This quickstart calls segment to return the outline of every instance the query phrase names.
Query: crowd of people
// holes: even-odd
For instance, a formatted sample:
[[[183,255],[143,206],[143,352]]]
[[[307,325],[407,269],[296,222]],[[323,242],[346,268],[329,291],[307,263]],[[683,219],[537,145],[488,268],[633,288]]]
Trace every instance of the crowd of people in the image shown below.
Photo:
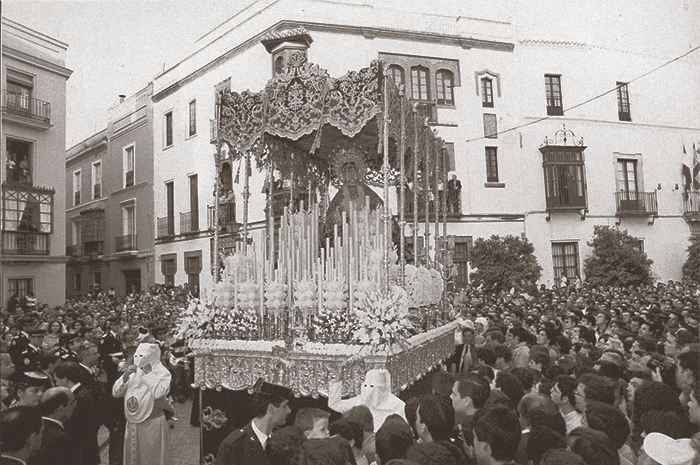
[[[259,381],[252,397],[256,416],[243,428],[234,430],[219,447],[216,464],[389,464],[654,465],[700,464],[700,285],[674,282],[627,288],[589,288],[585,282],[575,281],[550,289],[524,281],[498,294],[468,287],[452,300],[458,327],[454,354],[432,373],[431,391],[401,401],[390,393],[388,374],[370,371],[359,398],[339,399],[340,387],[333,385],[328,409],[302,408],[291,419],[291,390]],[[47,317],[40,307],[20,316],[17,310],[5,317],[1,371],[4,404],[11,407],[3,412],[2,454],[33,463],[50,463],[40,431],[43,417],[44,437],[52,427],[51,439],[61,435],[52,423],[62,424],[82,460],[62,462],[95,464],[95,425],[105,424],[115,437],[115,448],[149,463],[169,463],[165,448],[149,448],[147,456],[135,449],[167,437],[168,391],[175,402],[188,395],[185,368],[178,363],[187,359],[187,347],[167,338],[178,308],[186,304],[189,291],[158,289],[146,294],[121,298],[107,295],[73,300]],[[43,359],[29,357],[15,342],[26,336],[29,348],[45,351]],[[103,403],[103,416],[87,419],[84,406]],[[150,346],[137,363],[132,355],[138,346]],[[112,457],[112,438],[110,433],[110,463],[122,463],[123,455]],[[126,435],[134,441],[125,448],[117,442]],[[24,433],[3,434],[21,423]],[[147,433],[141,422],[156,420]],[[21,376],[11,375],[13,365]]]
[[[103,424],[109,432],[109,463],[173,463],[168,431],[173,423],[173,402],[184,402],[191,395],[192,357],[183,341],[175,340],[173,331],[180,311],[187,305],[193,291],[186,286],[169,287],[155,286],[147,291],[119,296],[111,289],[105,292],[98,290],[67,300],[65,306],[52,308],[39,302],[30,294],[21,299],[11,298],[7,310],[2,310],[2,345],[0,349],[0,386],[2,390],[2,463],[15,463],[12,457],[29,464],[70,464],[95,465],[101,463],[98,433]],[[32,430],[38,425],[43,433]],[[4,432],[17,432],[18,436]]]

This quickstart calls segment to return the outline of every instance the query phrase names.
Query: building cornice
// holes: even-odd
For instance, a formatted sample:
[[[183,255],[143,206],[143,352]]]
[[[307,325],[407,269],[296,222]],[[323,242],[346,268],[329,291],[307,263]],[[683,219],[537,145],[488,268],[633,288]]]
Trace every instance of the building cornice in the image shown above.
[[[227,52],[159,91],[153,94],[153,101],[158,102],[200,76],[224,63],[236,55],[251,47],[258,45],[263,37],[276,31],[301,27],[311,32],[323,32],[341,34],[361,35],[369,40],[378,37],[439,44],[458,47],[465,49],[481,49],[506,52],[513,52],[515,43],[479,39],[453,34],[446,34],[378,27],[366,27],[338,24],[282,20],[231,49]],[[178,67],[181,62],[157,76],[155,80]]]
[[[42,59],[12,48],[3,44],[2,49],[3,55],[17,60],[57,74],[63,76],[67,79],[72,75],[73,71],[69,69]]]
[[[99,133],[92,136],[66,151],[66,162],[68,162],[99,149],[107,147],[108,138],[105,129]]]

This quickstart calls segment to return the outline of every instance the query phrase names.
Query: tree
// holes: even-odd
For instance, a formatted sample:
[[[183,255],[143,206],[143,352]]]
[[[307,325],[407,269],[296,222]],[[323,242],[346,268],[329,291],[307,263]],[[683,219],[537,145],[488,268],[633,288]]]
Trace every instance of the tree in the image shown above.
[[[682,272],[684,280],[688,280],[696,283],[700,282],[700,235],[692,235],[690,238],[690,244],[687,249],[688,256],[682,268]]]
[[[541,275],[542,268],[538,263],[534,253],[534,246],[526,239],[510,235],[503,237],[494,234],[488,239],[480,238],[475,241],[469,259],[471,267],[477,269],[469,275],[475,286],[483,285],[484,289],[495,292],[503,290],[509,291],[514,284],[524,279],[536,282]]]
[[[652,284],[651,266],[653,261],[647,257],[646,253],[640,250],[639,239],[632,236],[626,230],[622,231],[616,228],[602,225],[595,225],[593,239],[586,244],[593,249],[592,255],[584,260],[584,270],[586,277],[586,282],[592,286],[607,286],[626,287],[631,285]]]

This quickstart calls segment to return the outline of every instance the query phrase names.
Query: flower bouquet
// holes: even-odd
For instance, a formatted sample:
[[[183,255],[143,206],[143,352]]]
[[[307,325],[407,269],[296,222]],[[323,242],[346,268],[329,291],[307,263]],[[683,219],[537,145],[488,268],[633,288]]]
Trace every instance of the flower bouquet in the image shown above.
[[[384,349],[392,353],[392,345],[399,344],[403,349],[408,346],[407,340],[414,328],[409,318],[408,300],[406,292],[398,286],[392,286],[388,295],[382,293],[378,291],[370,292],[355,311],[358,328],[354,333],[353,340],[358,343],[370,345],[372,352]]]

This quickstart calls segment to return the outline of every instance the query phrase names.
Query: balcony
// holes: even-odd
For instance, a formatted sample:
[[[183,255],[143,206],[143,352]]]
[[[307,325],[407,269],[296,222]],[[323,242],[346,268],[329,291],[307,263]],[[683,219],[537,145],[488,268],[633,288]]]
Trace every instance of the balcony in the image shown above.
[[[683,193],[684,205],[684,218],[688,223],[692,225],[696,225],[700,224],[700,191],[691,191]]]
[[[211,119],[210,122],[210,143],[215,145],[218,141],[218,120],[216,119]]]
[[[126,172],[125,177],[125,187],[129,187],[134,185],[134,170],[131,170]]]
[[[233,234],[237,233],[241,225],[236,222],[236,216],[235,214],[236,206],[235,202],[219,204],[219,225],[224,229],[220,232],[227,234]],[[208,206],[208,229],[213,232],[215,206]]]
[[[199,231],[197,212],[180,212],[180,234],[186,234],[195,233]]]
[[[649,226],[653,224],[656,217],[658,217],[658,207],[656,191],[648,192],[626,191],[620,191],[615,193],[616,205],[616,215],[619,217],[651,216],[654,218],[649,222]],[[615,224],[619,225],[620,221]]]
[[[115,237],[115,248],[116,252],[134,251],[137,250],[137,235],[133,234],[128,235],[124,235]]]
[[[96,199],[102,197],[102,194],[101,183],[97,183],[93,185],[93,198]]]
[[[72,245],[66,246],[66,256],[76,258],[81,256],[82,254],[82,249],[80,244],[75,244],[77,245]]]
[[[438,123],[437,104],[435,101],[416,101],[415,104],[418,117],[423,119],[427,119],[428,123]]]
[[[461,208],[461,189],[447,190],[446,207],[448,217],[457,217],[462,215]],[[406,188],[404,206],[404,213],[407,220],[413,217],[414,209],[413,195],[411,191]],[[419,193],[417,216],[423,220],[425,219],[426,200]],[[436,210],[436,201],[432,199],[428,201],[429,214],[433,220]],[[442,199],[443,191],[439,191],[439,199],[437,203],[438,210],[442,209]],[[443,212],[439,211],[440,221],[442,221]]]
[[[25,123],[40,129],[49,129],[51,126],[51,104],[47,102],[24,95],[13,93],[3,90],[2,110],[4,115],[8,115],[12,119],[18,122]]]
[[[50,247],[49,234],[43,233],[23,231],[2,231],[2,253],[6,255],[49,255],[50,251]]]
[[[174,218],[167,216],[165,217],[157,217],[157,238],[163,238],[170,237],[174,236]]]

